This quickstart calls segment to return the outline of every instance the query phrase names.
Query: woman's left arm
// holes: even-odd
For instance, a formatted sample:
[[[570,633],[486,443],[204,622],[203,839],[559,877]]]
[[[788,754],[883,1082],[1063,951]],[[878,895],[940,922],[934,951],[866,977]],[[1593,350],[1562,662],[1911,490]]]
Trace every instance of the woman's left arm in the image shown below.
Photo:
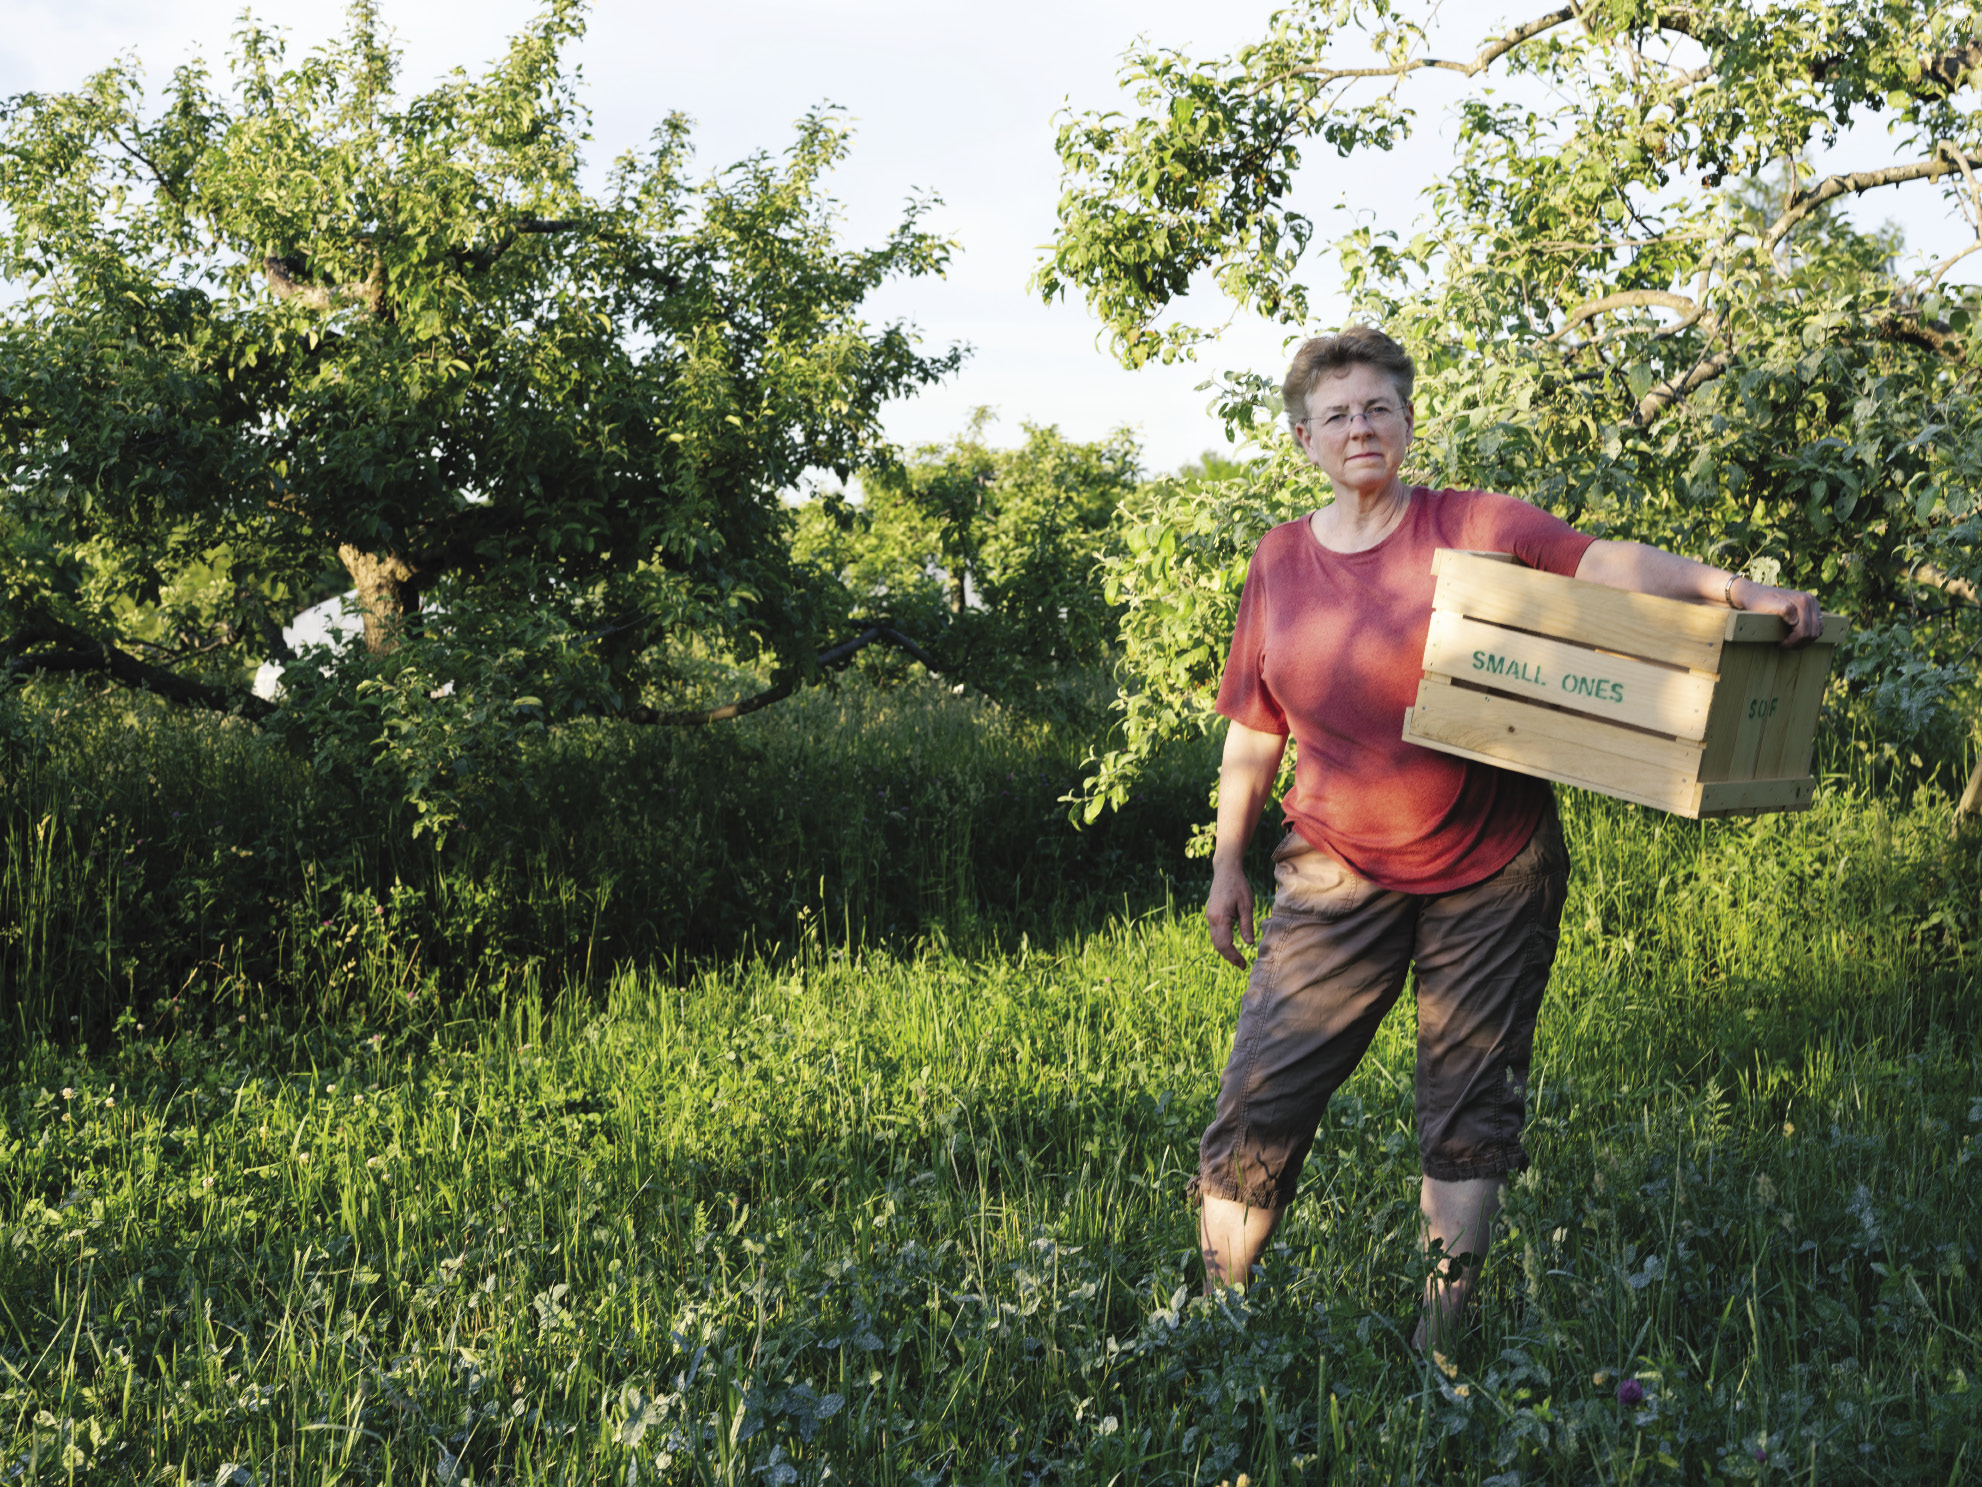
[[[1764,585],[1721,569],[1636,542],[1618,542],[1598,539],[1585,551],[1574,577],[1607,586],[1665,597],[1730,603],[1734,608],[1777,615],[1791,627],[1782,646],[1793,649],[1810,644],[1822,631],[1822,614],[1813,594]]]

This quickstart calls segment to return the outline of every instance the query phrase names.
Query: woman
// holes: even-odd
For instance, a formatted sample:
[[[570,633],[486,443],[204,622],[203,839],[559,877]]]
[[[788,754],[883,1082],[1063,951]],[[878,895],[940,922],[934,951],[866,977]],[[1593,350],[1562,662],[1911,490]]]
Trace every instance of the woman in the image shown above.
[[[1353,1070],[1415,963],[1419,1016],[1416,1092],[1425,1237],[1448,1257],[1429,1282],[1414,1346],[1427,1347],[1448,1333],[1476,1279],[1504,1179],[1529,1163],[1520,1139],[1535,1021],[1555,950],[1569,866],[1547,783],[1403,742],[1403,712],[1415,699],[1433,599],[1432,552],[1440,547],[1509,552],[1530,566],[1624,589],[1778,614],[1792,627],[1785,645],[1807,645],[1822,627],[1816,600],[1645,546],[1591,539],[1543,510],[1504,495],[1405,486],[1399,475],[1414,429],[1413,362],[1380,330],[1358,326],[1302,345],[1282,389],[1295,441],[1333,483],[1333,503],[1266,534],[1251,561],[1217,706],[1228,719],[1207,919],[1217,953],[1243,968],[1233,930],[1253,944],[1253,900],[1241,861],[1291,733],[1298,745],[1294,785],[1281,804],[1291,828],[1274,855],[1277,896],[1239,1014],[1235,1040],[1193,1185],[1208,1286],[1243,1284],[1287,1205],[1328,1098]]]

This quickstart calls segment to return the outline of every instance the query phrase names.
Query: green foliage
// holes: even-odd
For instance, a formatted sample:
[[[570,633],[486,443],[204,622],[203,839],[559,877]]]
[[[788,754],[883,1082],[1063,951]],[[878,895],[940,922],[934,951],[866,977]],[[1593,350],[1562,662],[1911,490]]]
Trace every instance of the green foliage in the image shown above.
[[[199,62],[179,68],[157,104],[144,97],[136,62],[118,62],[72,94],[21,94],[0,108],[0,273],[27,291],[0,327],[0,619],[16,632],[0,660],[15,672],[86,667],[90,645],[108,641],[174,673],[232,685],[280,647],[273,627],[325,593],[356,584],[372,650],[389,649],[422,610],[510,611],[507,644],[521,644],[539,616],[552,652],[588,634],[608,680],[588,689],[592,707],[627,708],[642,685],[667,687],[667,641],[691,632],[796,676],[810,676],[833,605],[790,556],[791,516],[779,497],[807,472],[887,464],[881,406],[956,367],[960,353],[922,355],[908,326],[863,321],[862,301],[885,281],[940,272],[950,247],[919,227],[919,201],[879,247],[849,250],[835,239],[824,177],[848,149],[845,122],[830,110],[801,119],[791,148],[696,179],[685,118],[666,117],[646,149],[614,160],[597,193],[581,184],[587,121],[566,56],[583,28],[576,0],[554,0],[483,77],[457,72],[423,94],[402,96],[374,8],[356,4],[345,37],[293,64],[276,34],[244,21],[223,89]],[[226,690],[186,695],[223,707]]]
[[[875,471],[863,481],[864,500],[857,508],[836,499],[817,499],[802,510],[796,554],[837,574],[848,590],[851,623],[894,623],[922,642],[945,675],[1025,711],[1065,712],[1075,702],[1083,675],[1103,659],[1113,638],[1116,609],[1103,595],[1100,568],[1116,510],[1138,489],[1140,450],[1127,429],[1090,444],[1069,441],[1054,426],[1026,425],[1024,442],[1015,449],[995,449],[985,441],[991,410],[979,409],[966,433],[945,444],[924,446],[897,469]]]
[[[1973,655],[1976,609],[1946,597],[1982,576],[1977,537],[1982,450],[1973,331],[1982,291],[1948,280],[1965,253],[1906,275],[1894,232],[1858,232],[1836,210],[1881,186],[1939,195],[1982,236],[1982,38],[1974,5],[1895,0],[1792,6],[1749,0],[1660,9],[1625,0],[1537,16],[1463,62],[1431,61],[1422,27],[1404,5],[1310,0],[1278,12],[1264,40],[1218,62],[1147,47],[1132,52],[1125,75],[1135,112],[1071,117],[1059,135],[1065,178],[1060,231],[1037,280],[1044,294],[1085,294],[1128,365],[1193,353],[1207,332],[1169,314],[1191,278],[1206,273],[1238,304],[1297,328],[1307,320],[1302,254],[1313,226],[1289,204],[1293,169],[1314,141],[1366,165],[1416,127],[1407,101],[1413,73],[1437,65],[1473,79],[1451,116],[1453,165],[1428,186],[1422,223],[1358,225],[1330,246],[1357,314],[1382,323],[1419,358],[1419,439],[1411,478],[1523,494],[1602,536],[1637,538],[1807,587],[1870,634],[1861,673],[1895,720],[1928,723]],[[1157,647],[1132,666],[1129,752],[1174,716],[1199,716],[1195,670]],[[1817,180],[1806,155],[1875,116],[1887,122],[1890,156]],[[1228,420],[1248,431],[1278,415],[1278,389],[1259,375],[1230,374],[1223,387]],[[1162,554],[1112,574],[1127,603],[1161,605],[1173,577]],[[1180,489],[1145,520],[1199,533],[1200,494]],[[1286,482],[1270,476],[1235,485],[1230,503],[1255,502],[1263,526]],[[1210,624],[1177,627],[1169,644],[1193,650]]]
[[[189,1460],[223,1481],[773,1483],[944,1480],[976,1487],[1031,1481],[1536,1484],[1962,1480],[1982,1426],[1976,1003],[1973,950],[1923,913],[1948,852],[1948,800],[1929,791],[1900,806],[1837,787],[1809,815],[1700,825],[1581,796],[1565,802],[1576,871],[1554,991],[1542,1011],[1528,1140],[1537,1164],[1510,1188],[1475,1331],[1441,1369],[1405,1349],[1418,1286],[1410,1015],[1401,1008],[1325,1115],[1302,1188],[1244,1300],[1201,1299],[1184,1193],[1242,979],[1208,954],[1195,913],[1155,916],[1001,954],[818,952],[713,966],[683,978],[625,970],[600,1000],[566,997],[549,1017],[526,979],[499,1018],[455,1022],[358,957],[392,1019],[294,1024],[240,996],[143,1007],[114,1034],[31,1047],[0,1074],[1,1448],[24,1484],[151,1482]],[[1949,888],[1974,928],[1973,842]]]
[[[1130,798],[1145,772],[1180,738],[1200,738],[1220,727],[1213,706],[1248,565],[1260,538],[1274,525],[1312,509],[1325,489],[1311,467],[1283,454],[1234,477],[1153,481],[1121,510],[1119,538],[1103,557],[1106,598],[1122,606],[1119,671],[1128,680],[1115,704],[1122,722],[1113,747],[1097,751],[1075,807],[1089,824]]]
[[[593,636],[581,634],[557,610],[477,609],[464,593],[438,622],[417,615],[404,622],[391,653],[339,657],[329,645],[307,647],[282,668],[285,704],[268,719],[269,733],[309,760],[312,773],[338,781],[383,808],[395,797],[411,809],[413,837],[433,832],[438,847],[455,827],[485,825],[516,806],[529,774],[528,753],[546,742],[548,722],[619,702]]]
[[[1207,448],[1197,462],[1186,462],[1179,470],[1176,477],[1178,482],[1192,489],[1198,489],[1212,482],[1233,480],[1246,475],[1263,457],[1259,455],[1232,457]]]
[[[382,986],[469,1013],[530,975],[549,985],[590,982],[620,964],[691,960],[802,940],[854,946],[945,934],[961,945],[1043,935],[1084,904],[1159,904],[1183,862],[1178,834],[1212,766],[1206,751],[1180,752],[1101,830],[1075,832],[1059,801],[1080,778],[1080,738],[925,682],[880,689],[855,676],[715,730],[635,729],[596,719],[547,730],[537,719],[557,706],[558,673],[543,667],[521,682],[502,674],[511,640],[491,633],[462,648],[418,636],[359,680],[359,695],[319,709],[291,667],[299,736],[140,699],[52,693],[0,704],[0,1031],[65,1025],[72,1014],[93,1037],[123,1012],[184,991],[226,997],[259,985],[269,998],[326,1014],[391,1015],[359,994]],[[381,746],[391,752],[383,768],[361,762]],[[422,778],[429,761],[453,779]]]

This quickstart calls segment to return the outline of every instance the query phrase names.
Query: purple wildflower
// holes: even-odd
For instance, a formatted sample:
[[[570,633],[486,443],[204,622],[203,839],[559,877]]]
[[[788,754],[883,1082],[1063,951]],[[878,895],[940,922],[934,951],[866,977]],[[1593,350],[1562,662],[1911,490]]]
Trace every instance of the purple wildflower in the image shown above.
[[[1637,1406],[1644,1401],[1645,1389],[1636,1378],[1626,1378],[1618,1385],[1617,1398],[1620,1404],[1629,1407]]]

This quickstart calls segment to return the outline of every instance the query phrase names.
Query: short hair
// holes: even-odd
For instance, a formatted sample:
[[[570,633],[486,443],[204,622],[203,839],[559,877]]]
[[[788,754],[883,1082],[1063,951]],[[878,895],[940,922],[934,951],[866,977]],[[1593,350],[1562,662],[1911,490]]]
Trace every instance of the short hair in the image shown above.
[[[1326,334],[1309,339],[1298,348],[1282,385],[1283,405],[1290,427],[1308,416],[1307,399],[1319,381],[1357,365],[1370,365],[1390,374],[1404,403],[1410,402],[1415,378],[1415,364],[1406,349],[1374,326],[1352,325],[1335,334]]]

